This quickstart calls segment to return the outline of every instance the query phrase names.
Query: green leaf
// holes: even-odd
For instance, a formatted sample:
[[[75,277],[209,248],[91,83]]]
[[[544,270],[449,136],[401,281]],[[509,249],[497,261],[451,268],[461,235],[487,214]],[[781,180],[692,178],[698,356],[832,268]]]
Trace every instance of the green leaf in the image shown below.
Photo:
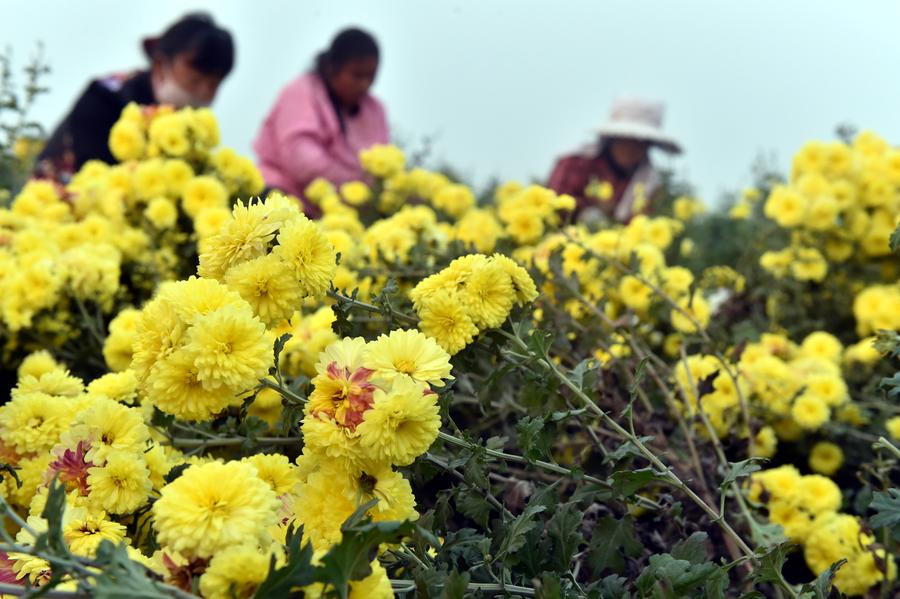
[[[891,377],[885,377],[881,379],[879,387],[886,391],[888,397],[892,400],[900,398],[900,370]]]
[[[145,599],[169,599],[172,594],[150,577],[149,571],[142,565],[130,559],[124,544],[116,545],[104,539],[98,547],[95,558],[98,574],[94,579],[94,586],[91,590],[91,596],[100,599],[119,599],[126,597]]]
[[[412,534],[414,527],[413,523],[407,521],[403,522],[389,521],[375,522],[367,521],[362,523],[349,526],[345,524],[342,528],[342,539],[340,543],[332,547],[321,560],[321,566],[317,572],[319,581],[330,585],[341,599],[348,599],[351,581],[360,580],[371,574],[371,561],[376,557],[379,543],[396,543],[406,536]]]
[[[15,482],[17,488],[21,488],[22,482],[17,473],[16,469],[12,466],[8,464],[0,462],[0,480],[2,480],[2,473],[5,472],[11,476]]]
[[[274,343],[274,358],[273,362],[276,369],[279,362],[279,358],[286,344],[292,337],[292,333],[285,333],[277,338]]]
[[[293,588],[306,586],[316,581],[316,567],[312,564],[313,550],[311,543],[302,544],[303,528],[294,529],[290,527],[287,532],[286,543],[286,563],[280,568],[275,568],[274,557],[271,561],[267,577],[258,588],[254,596],[259,599],[270,597],[289,597]]]
[[[546,571],[535,586],[535,597],[538,599],[561,599],[564,597],[559,576],[560,575]]]
[[[650,468],[643,468],[645,469],[620,471],[613,473],[611,476],[613,488],[623,496],[628,497],[633,495],[640,489],[654,481],[661,480],[666,480]]]
[[[689,537],[678,542],[672,547],[671,554],[674,558],[687,561],[693,564],[699,564],[707,560],[707,545],[708,536],[705,532],[699,531],[694,533]]]
[[[545,331],[534,329],[526,339],[527,346],[532,353],[539,357],[543,358],[547,356],[552,343],[553,336],[549,333]]]
[[[671,554],[658,554],[650,557],[648,566],[644,569],[636,581],[635,586],[642,594],[647,595],[654,589],[666,590],[670,592],[661,596],[676,597],[699,597],[698,591],[714,582],[713,588],[718,589],[722,587],[722,578],[727,582],[727,576],[718,565],[710,562],[699,564],[693,564],[689,561],[676,559]]]
[[[876,511],[876,514],[870,518],[869,523],[872,528],[891,527],[900,522],[900,489],[891,488],[884,492],[879,492],[875,493],[872,501],[870,507]]]
[[[545,511],[545,506],[531,504],[526,507],[524,511],[511,522],[507,533],[502,542],[498,553],[498,557],[505,555],[512,554],[519,550],[525,543],[527,533],[538,524],[533,520],[538,513]]]
[[[552,439],[547,435],[542,434],[545,428],[545,422],[543,417],[531,417],[525,416],[520,419],[516,426],[518,443],[521,450],[526,459],[533,461],[543,458],[548,453]]]
[[[567,376],[572,383],[579,389],[584,390],[592,388],[596,381],[596,370],[597,372],[596,362],[592,359],[585,359],[580,362],[569,372]]]
[[[487,527],[489,518],[492,508],[489,502],[477,492],[473,490],[461,490],[457,500],[457,506],[460,512],[483,527]]]
[[[741,478],[746,477],[755,472],[761,469],[760,462],[765,460],[762,458],[753,457],[748,459],[733,463],[729,462],[728,467],[724,475],[723,480],[719,487],[720,491],[725,491],[727,487]]]
[[[547,532],[553,544],[553,559],[559,571],[564,571],[568,570],[573,556],[584,539],[580,531],[583,515],[577,508],[575,504],[570,502],[565,504],[554,513],[547,524]]]
[[[448,575],[443,584],[444,585],[439,599],[463,599],[471,576],[466,572],[461,573],[454,570]]]
[[[179,464],[171,468],[168,473],[164,476],[164,480],[167,484],[172,482],[183,474],[183,472],[192,465],[189,463],[185,463],[183,464]]]
[[[488,489],[490,485],[487,474],[486,461],[486,454],[484,448],[477,446],[473,446],[471,455],[467,461],[463,470],[464,477],[466,482],[474,487]]]
[[[879,353],[893,357],[900,357],[900,333],[895,331],[882,329],[877,331],[874,346]]]
[[[48,491],[48,495],[41,517],[47,521],[47,531],[39,535],[35,542],[36,550],[48,548],[62,555],[67,555],[68,551],[62,531],[62,523],[66,502],[66,494],[65,487],[55,478],[51,481]]]
[[[789,543],[783,543],[772,548],[768,551],[758,556],[758,564],[751,575],[753,580],[759,583],[767,582],[769,583],[780,584],[782,577],[781,572],[788,555],[797,547]]]
[[[834,578],[837,572],[848,560],[842,559],[833,564],[819,575],[813,583],[804,585],[798,599],[826,599],[830,596]]]
[[[592,590],[591,597],[597,597],[597,599],[627,599],[631,596],[626,589],[627,579],[616,575],[610,575],[600,580]]]
[[[643,382],[645,375],[645,367],[650,357],[643,357],[640,361],[636,369],[633,380],[629,386],[629,397],[631,402],[635,401],[638,396],[638,392]]]
[[[599,520],[593,532],[591,544],[590,562],[595,578],[607,570],[620,575],[625,569],[625,557],[637,557],[641,552],[643,547],[636,537],[632,520],[627,517],[620,519],[605,517]]]
[[[622,443],[607,455],[604,458],[604,463],[615,464],[627,457],[642,457],[642,454],[635,443],[630,440],[627,440]],[[643,436],[638,439],[645,444],[654,438],[651,436]]]
[[[889,245],[891,252],[897,252],[900,247],[900,226],[898,226],[892,233],[889,239]]]

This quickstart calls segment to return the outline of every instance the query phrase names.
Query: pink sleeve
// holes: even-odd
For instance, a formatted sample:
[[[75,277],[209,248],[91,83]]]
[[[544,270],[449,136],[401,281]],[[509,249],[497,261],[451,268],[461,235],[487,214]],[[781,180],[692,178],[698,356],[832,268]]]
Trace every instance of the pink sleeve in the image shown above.
[[[386,109],[385,110],[384,104],[377,100],[376,100],[380,116],[380,139],[378,143],[387,144],[391,142],[390,137],[389,128]]]
[[[280,104],[275,124],[275,130],[284,168],[296,181],[309,181],[317,177],[323,177],[332,181],[351,180],[356,174],[356,169],[337,161],[328,150],[329,136],[326,123],[316,109],[316,99],[310,85],[301,85],[292,86],[279,100]]]

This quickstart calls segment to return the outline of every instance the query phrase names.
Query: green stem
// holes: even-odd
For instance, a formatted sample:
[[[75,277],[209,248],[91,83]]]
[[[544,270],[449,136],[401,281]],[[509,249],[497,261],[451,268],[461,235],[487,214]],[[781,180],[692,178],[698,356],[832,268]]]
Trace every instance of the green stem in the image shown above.
[[[349,297],[334,290],[329,290],[327,293],[328,297],[351,305],[370,312],[381,314],[383,310],[377,306]],[[391,315],[398,320],[415,325],[418,323],[418,319],[403,313],[391,310]]]
[[[888,439],[883,436],[880,436],[873,446],[875,448],[881,448],[886,449],[892,453],[897,457],[900,458],[900,448],[891,443]]]
[[[588,396],[567,377],[560,371],[549,357],[535,355],[539,364],[549,370],[557,380],[570,389],[582,402],[586,406],[602,419],[607,426],[624,440],[628,440],[635,445],[643,456],[648,460],[661,476],[665,478],[670,484],[681,491],[716,523],[728,536],[732,538],[744,554],[751,557],[755,557],[754,552],[737,532],[731,526],[726,519],[700,497],[648,448],[644,444],[637,436],[624,428],[615,421]],[[498,332],[513,342],[523,351],[534,354],[522,339],[499,328]]]
[[[507,461],[532,465],[544,470],[574,478],[578,478],[573,470],[554,463],[538,460],[529,460],[522,456],[484,447],[479,446],[486,455]],[[470,449],[477,445],[439,430],[438,437],[451,444]],[[611,488],[611,483],[590,475],[584,475],[580,477],[587,481],[606,488]],[[661,505],[649,498],[637,496],[638,502],[649,508],[657,510],[661,509]]]
[[[289,389],[269,379],[260,379],[260,386],[275,390],[284,397],[297,404],[300,405],[307,403],[307,398],[302,397],[293,392]]]

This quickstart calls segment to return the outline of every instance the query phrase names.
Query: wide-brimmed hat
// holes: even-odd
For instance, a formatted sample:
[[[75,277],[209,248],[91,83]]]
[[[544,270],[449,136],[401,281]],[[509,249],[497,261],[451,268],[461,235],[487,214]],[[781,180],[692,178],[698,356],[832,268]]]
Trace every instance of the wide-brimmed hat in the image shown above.
[[[662,123],[665,104],[633,97],[617,98],[613,104],[608,121],[596,130],[602,137],[635,139],[645,141],[667,152],[676,153],[681,153],[681,146],[675,139],[665,134],[662,130]]]

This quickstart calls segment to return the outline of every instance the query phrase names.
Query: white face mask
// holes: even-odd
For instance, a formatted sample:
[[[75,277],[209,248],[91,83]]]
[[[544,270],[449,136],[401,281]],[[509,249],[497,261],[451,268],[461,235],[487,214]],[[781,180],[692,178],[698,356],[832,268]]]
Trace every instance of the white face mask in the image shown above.
[[[156,99],[159,104],[168,104],[173,106],[177,109],[183,108],[188,106],[195,107],[207,107],[210,103],[196,97],[181,86],[170,73],[163,73],[161,82],[159,78],[153,79],[153,92]]]

